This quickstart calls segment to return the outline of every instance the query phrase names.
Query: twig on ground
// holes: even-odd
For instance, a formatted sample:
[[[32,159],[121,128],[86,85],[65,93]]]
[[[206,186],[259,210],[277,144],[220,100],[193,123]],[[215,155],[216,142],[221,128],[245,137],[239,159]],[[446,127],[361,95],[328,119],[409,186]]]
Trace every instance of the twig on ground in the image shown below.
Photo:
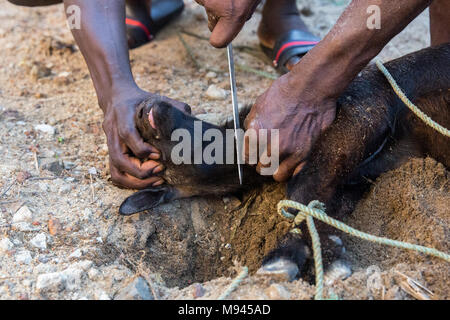
[[[38,161],[37,152],[36,150],[33,150],[33,155],[35,164],[36,170],[38,174],[39,176],[40,174],[40,170]]]
[[[204,36],[199,35],[193,32],[181,29],[180,28],[179,32],[193,37],[197,38],[201,40],[209,41],[209,38]]]
[[[11,188],[17,181],[17,179],[14,179],[11,184],[7,187],[6,188],[2,193],[0,196],[1,199]]]
[[[429,300],[434,299],[434,293],[430,290],[421,284],[417,281],[398,271],[395,272],[406,280],[400,282],[399,284],[402,289],[407,293],[418,300]]]
[[[237,64],[236,65],[236,69],[248,72],[253,73],[260,76],[270,79],[275,80],[278,78],[276,75],[263,71],[252,68],[245,65]]]
[[[93,178],[91,173],[89,173],[90,179],[90,183],[92,198],[92,203],[96,202],[95,201],[95,191],[93,183]]]
[[[182,37],[181,32],[198,38],[202,38],[202,37],[190,32],[182,30],[183,31],[177,32],[177,36],[179,37],[180,41],[184,47],[187,52],[189,57],[194,64],[197,69],[201,69],[202,68],[208,71],[212,71],[216,73],[227,73],[224,71],[215,69],[207,67],[206,66],[202,67],[195,57],[190,47]],[[273,80],[277,79],[277,76],[264,71],[259,70],[246,66],[247,65],[236,64],[236,68],[246,72],[253,73],[262,77],[268,78]],[[255,50],[250,47],[246,46],[236,46],[236,47],[247,50]]]
[[[180,33],[181,32],[177,32],[177,35],[180,41],[184,47],[187,52],[189,57],[197,69],[200,69],[201,67],[197,60],[196,59],[192,51]]]
[[[32,178],[28,178],[27,180],[32,181],[50,180],[55,180],[59,178],[57,177],[30,177]]]

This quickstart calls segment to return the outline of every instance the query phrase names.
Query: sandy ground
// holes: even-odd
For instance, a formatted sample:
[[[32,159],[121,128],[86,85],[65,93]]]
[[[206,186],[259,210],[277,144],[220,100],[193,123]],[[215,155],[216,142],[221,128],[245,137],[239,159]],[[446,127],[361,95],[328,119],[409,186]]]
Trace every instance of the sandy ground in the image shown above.
[[[285,196],[282,185],[267,185],[246,196],[242,202],[234,197],[183,200],[164,205],[151,213],[122,218],[117,213],[121,201],[132,192],[114,187],[110,181],[105,140],[101,127],[102,117],[86,66],[65,23],[62,6],[32,9],[17,7],[1,0],[0,25],[0,155],[0,299],[76,299],[175,298],[179,299],[216,298],[226,287],[241,265],[248,265],[254,273],[262,258],[290,226],[275,214],[275,204]],[[377,180],[347,222],[363,230],[401,240],[432,246],[448,252],[449,214],[448,171],[432,159],[415,159],[395,171],[387,173]],[[230,98],[212,101],[206,98],[206,89],[213,84],[227,91],[229,86],[226,70],[226,51],[213,49],[207,42],[182,34],[191,48],[200,67],[196,67],[178,38],[177,30],[182,29],[208,36],[202,9],[187,0],[187,8],[180,18],[157,36],[155,41],[131,52],[133,72],[140,87],[189,103],[196,115],[205,120],[218,123],[231,114]],[[327,295],[344,299],[412,299],[405,291],[401,272],[418,281],[434,292],[437,298],[448,298],[449,266],[436,259],[380,247],[345,238],[354,273],[351,277],[327,287]],[[302,280],[286,283],[281,280],[252,275],[229,297],[239,299],[311,299],[315,288]],[[380,57],[389,60],[428,45],[428,18],[425,12],[386,47]],[[345,7],[332,1],[298,1],[307,25],[319,36],[325,35]],[[255,50],[239,50],[235,62],[276,75],[259,51],[256,33],[259,17],[257,12],[235,42],[235,46],[249,46]],[[237,71],[240,103],[250,103],[269,86],[271,80],[249,72]]]

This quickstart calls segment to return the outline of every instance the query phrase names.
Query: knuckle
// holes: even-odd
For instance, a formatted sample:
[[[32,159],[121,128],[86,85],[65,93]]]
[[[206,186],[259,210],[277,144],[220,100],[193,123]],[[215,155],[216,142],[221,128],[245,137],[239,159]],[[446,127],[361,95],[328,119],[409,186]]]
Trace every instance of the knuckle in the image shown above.
[[[119,134],[120,138],[122,138],[124,140],[128,140],[131,136],[132,134],[130,129],[126,128],[121,128],[123,129],[119,129]]]

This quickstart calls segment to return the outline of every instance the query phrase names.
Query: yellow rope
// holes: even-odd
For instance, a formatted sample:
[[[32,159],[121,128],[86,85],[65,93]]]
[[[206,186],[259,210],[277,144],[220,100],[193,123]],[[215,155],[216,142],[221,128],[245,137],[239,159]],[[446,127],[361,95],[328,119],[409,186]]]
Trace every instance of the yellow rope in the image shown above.
[[[232,282],[229,286],[218,298],[218,300],[225,300],[240,284],[247,276],[248,274],[248,267],[244,266],[242,270],[239,274]]]
[[[450,137],[450,130],[447,129],[434,121],[409,100],[407,97],[398,85],[394,78],[386,68],[381,61],[377,60],[376,64],[378,68],[384,75],[387,79],[397,95],[406,106],[417,116],[429,126],[440,133],[447,137]]]
[[[344,232],[353,236],[372,242],[381,244],[420,252],[438,257],[450,263],[450,255],[442,252],[435,249],[422,246],[375,236],[365,233],[350,227],[341,222],[330,217],[325,212],[325,206],[321,203],[317,201],[313,201],[307,206],[291,200],[283,200],[278,203],[278,214],[293,221],[294,227],[299,225],[302,221],[307,220],[307,225],[311,235],[316,273],[316,290],[315,299],[319,300],[323,299],[323,272],[322,259],[320,251],[320,239],[314,224],[313,217]],[[290,214],[285,210],[289,208],[299,210],[296,215]]]

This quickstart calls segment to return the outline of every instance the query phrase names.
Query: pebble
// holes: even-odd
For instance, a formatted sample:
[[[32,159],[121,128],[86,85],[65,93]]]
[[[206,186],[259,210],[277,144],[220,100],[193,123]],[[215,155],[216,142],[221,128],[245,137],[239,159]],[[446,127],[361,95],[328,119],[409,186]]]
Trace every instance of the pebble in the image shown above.
[[[31,222],[32,220],[32,213],[30,209],[25,205],[24,205],[15,213],[12,219],[13,224],[14,223],[25,222]]]
[[[23,232],[30,232],[37,231],[41,230],[37,227],[34,227],[31,223],[27,222],[17,222],[19,223],[14,223],[13,228],[15,230],[17,230]]]
[[[74,258],[80,258],[82,255],[82,251],[79,249],[77,249],[69,255],[69,259]]]
[[[291,295],[291,293],[283,286],[275,283],[266,288],[264,292],[270,300],[286,300],[290,299]]]
[[[91,260],[84,260],[77,262],[72,265],[72,267],[74,267],[82,269],[83,271],[87,271],[88,270],[92,267],[93,263]]]
[[[45,124],[40,124],[38,125],[34,126],[35,130],[40,131],[47,134],[54,135],[55,133],[55,128],[52,126]]]
[[[211,71],[207,73],[205,77],[209,79],[214,78],[218,77],[217,76],[217,73],[216,73],[212,71]]]
[[[326,271],[324,276],[324,280],[326,285],[330,286],[334,283],[339,280],[344,280],[349,277],[352,273],[351,268],[349,263],[343,260],[336,260],[330,265]]]
[[[102,290],[99,291],[95,293],[95,298],[98,300],[111,300],[110,296],[107,294]]]
[[[89,279],[94,281],[99,279],[101,274],[102,273],[98,270],[94,268],[90,268],[92,269],[89,269],[88,274]]]
[[[297,265],[291,261],[281,258],[279,258],[265,265],[258,270],[257,273],[258,274],[264,275],[272,278],[276,278],[282,280],[280,281],[285,281],[290,282],[294,280],[299,271]]]
[[[142,277],[138,277],[132,281],[127,285],[121,289],[119,291],[113,300],[153,300],[153,296],[146,281]]]
[[[81,268],[75,267],[70,267],[61,272],[61,273],[65,282],[65,285],[66,289],[71,291],[80,288],[81,284],[81,282],[86,273]]]
[[[21,264],[27,264],[27,265],[31,263],[32,259],[30,252],[28,250],[24,250],[17,253],[15,258],[16,262],[17,262]]]
[[[206,95],[209,99],[214,100],[223,100],[227,98],[228,92],[225,90],[213,84],[209,86],[206,92]]]
[[[8,239],[10,238],[5,238],[0,241],[0,249],[4,251],[8,251],[12,249],[14,246],[14,244]]]
[[[381,268],[375,265],[371,265],[373,266],[369,266],[366,270],[366,275],[368,275],[366,286],[372,294],[378,293],[377,292],[377,291],[382,289],[383,285],[383,283],[381,275]]]
[[[55,218],[52,218],[48,220],[48,228],[50,235],[54,236],[61,232],[62,228],[62,225],[59,219]]]
[[[59,194],[66,194],[70,193],[71,189],[72,191],[72,186],[70,184],[66,184],[62,186],[61,186],[59,190]]]
[[[193,286],[193,290],[192,295],[193,293],[193,298],[196,299],[204,296],[204,295],[206,291],[202,285],[203,284],[195,283]]]
[[[92,216],[93,213],[91,209],[89,208],[85,208],[83,212],[83,216],[84,220],[89,220]]]
[[[70,170],[74,168],[76,165],[76,163],[68,161],[64,161],[63,164],[63,165],[66,170]]]
[[[218,113],[211,112],[211,113],[200,114],[196,115],[197,118],[203,121],[214,124],[219,125],[223,122],[224,117],[222,114]]]
[[[47,183],[41,182],[39,182],[38,185],[40,190],[44,192],[48,192],[49,191],[49,187]]]
[[[36,289],[41,292],[54,291],[59,291],[63,290],[65,286],[64,279],[61,273],[57,272],[52,273],[42,274],[38,276],[36,284]]]
[[[41,233],[37,235],[30,240],[30,244],[37,248],[44,250],[48,247],[47,246],[46,239],[47,241],[46,235],[45,233]]]

